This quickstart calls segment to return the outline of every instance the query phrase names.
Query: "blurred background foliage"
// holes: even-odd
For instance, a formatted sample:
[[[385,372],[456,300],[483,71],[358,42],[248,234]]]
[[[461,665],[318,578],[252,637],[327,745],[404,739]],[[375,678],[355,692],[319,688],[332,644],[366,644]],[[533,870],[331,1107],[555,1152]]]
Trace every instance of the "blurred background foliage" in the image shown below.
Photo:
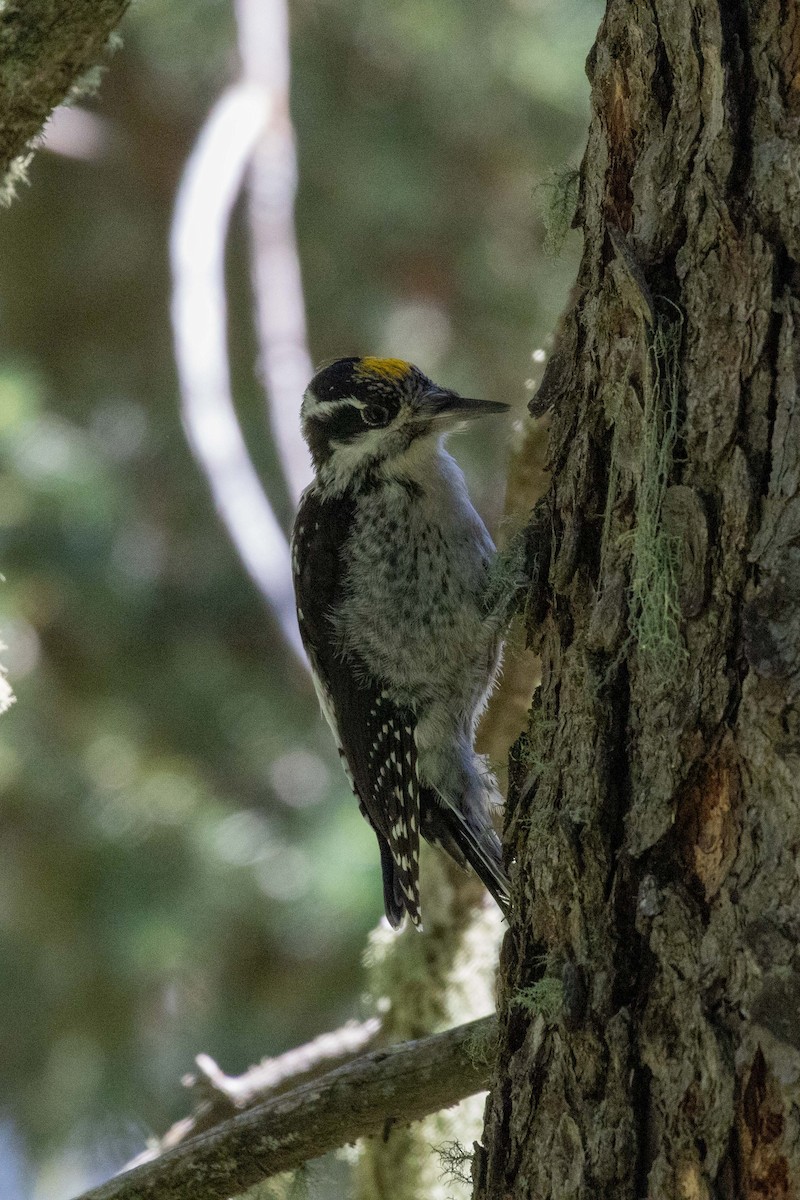
[[[310,690],[230,547],[181,431],[169,322],[168,229],[175,191],[190,148],[213,101],[238,70],[229,0],[137,0],[97,96],[79,103],[101,119],[56,152],[39,151],[16,203],[0,218],[0,534],[5,582],[0,588],[0,630],[18,703],[0,722],[0,1194],[7,1200],[61,1200],[116,1168],[187,1109],[179,1080],[202,1049],[233,1073],[360,1013],[361,949],[381,910],[377,849],[350,796]],[[547,257],[541,197],[552,172],[580,161],[589,92],[582,68],[601,14],[600,0],[398,0],[386,5],[352,0],[292,0],[293,107],[301,171],[297,218],[313,360],[366,352],[411,358],[444,384],[524,406],[532,355],[554,327],[575,271],[575,245]],[[246,233],[239,212],[229,240],[230,349],[237,404],[252,452],[283,521],[292,517],[265,438],[264,402],[256,376]],[[488,518],[496,520],[502,501],[503,445],[481,438],[458,447]]]

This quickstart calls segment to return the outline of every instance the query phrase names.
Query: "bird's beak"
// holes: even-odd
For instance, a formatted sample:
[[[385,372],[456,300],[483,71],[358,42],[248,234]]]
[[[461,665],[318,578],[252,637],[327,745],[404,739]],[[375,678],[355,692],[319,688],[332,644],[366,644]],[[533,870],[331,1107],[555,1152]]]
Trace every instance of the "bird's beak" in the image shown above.
[[[483,416],[502,413],[509,410],[509,405],[504,403],[463,397],[454,392],[442,389],[427,391],[417,402],[415,416],[420,420],[431,421],[440,429],[452,429],[463,423]]]

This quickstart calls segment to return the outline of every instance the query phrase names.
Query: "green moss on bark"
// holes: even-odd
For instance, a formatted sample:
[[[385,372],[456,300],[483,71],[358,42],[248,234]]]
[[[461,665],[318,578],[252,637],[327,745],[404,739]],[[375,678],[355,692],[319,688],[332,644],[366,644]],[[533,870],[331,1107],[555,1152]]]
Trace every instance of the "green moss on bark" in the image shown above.
[[[5,202],[13,195],[14,185],[22,179],[31,147],[54,108],[68,99],[74,86],[103,59],[112,32],[128,6],[129,0],[8,0],[0,6],[0,177]]]

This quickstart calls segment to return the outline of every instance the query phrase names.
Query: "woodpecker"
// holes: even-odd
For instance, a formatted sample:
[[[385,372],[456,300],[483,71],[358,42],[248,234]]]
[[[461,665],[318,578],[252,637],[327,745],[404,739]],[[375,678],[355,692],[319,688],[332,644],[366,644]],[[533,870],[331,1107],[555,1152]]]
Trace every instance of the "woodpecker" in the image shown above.
[[[292,536],[292,564],[299,625],[319,699],[361,811],[376,834],[380,851],[386,917],[396,929],[406,913],[420,929],[419,836],[443,849],[462,866],[471,866],[505,913],[508,907],[508,881],[489,811],[501,801],[487,762],[473,750],[475,730],[499,668],[503,630],[486,610],[488,570],[495,553],[493,542],[471,503],[462,472],[443,446],[445,435],[474,418],[506,411],[509,405],[463,397],[432,382],[420,369],[400,359],[353,357],[340,359],[316,374],[302,397],[301,424],[316,476],[301,498]]]

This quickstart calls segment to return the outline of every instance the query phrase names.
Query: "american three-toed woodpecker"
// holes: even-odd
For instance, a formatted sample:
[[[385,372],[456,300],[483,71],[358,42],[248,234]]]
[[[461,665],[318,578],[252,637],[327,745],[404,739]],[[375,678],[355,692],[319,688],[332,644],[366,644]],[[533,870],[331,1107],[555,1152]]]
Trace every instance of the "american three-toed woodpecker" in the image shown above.
[[[303,496],[293,530],[292,559],[299,623],[321,704],[362,811],[378,837],[383,875],[385,912],[396,927],[406,913],[419,926],[419,835],[473,868],[503,909],[508,909],[508,882],[489,812],[499,801],[496,783],[484,759],[474,752],[475,728],[498,670],[502,631],[484,610],[488,569],[496,550],[484,525],[471,504],[462,472],[443,446],[444,435],[471,418],[507,410],[504,404],[465,398],[436,385],[416,367],[397,359],[345,358],[318,372],[304,394],[301,417],[316,476]]]

